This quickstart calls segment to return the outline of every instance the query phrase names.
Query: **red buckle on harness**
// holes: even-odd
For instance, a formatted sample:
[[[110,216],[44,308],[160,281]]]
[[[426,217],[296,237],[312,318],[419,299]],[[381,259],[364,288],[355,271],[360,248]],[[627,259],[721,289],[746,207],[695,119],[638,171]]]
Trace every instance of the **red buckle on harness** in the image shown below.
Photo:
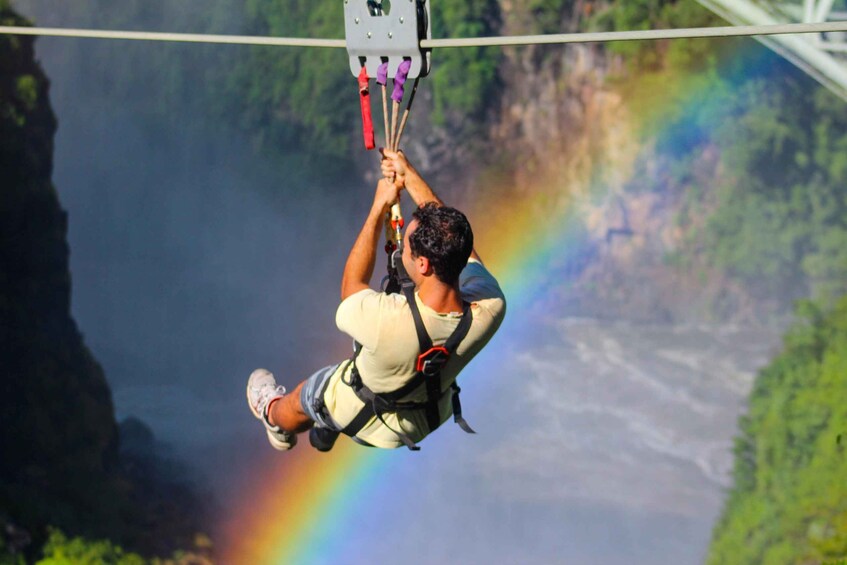
[[[416,367],[417,371],[427,376],[433,376],[438,374],[449,358],[450,354],[446,348],[441,346],[435,346],[418,356]]]

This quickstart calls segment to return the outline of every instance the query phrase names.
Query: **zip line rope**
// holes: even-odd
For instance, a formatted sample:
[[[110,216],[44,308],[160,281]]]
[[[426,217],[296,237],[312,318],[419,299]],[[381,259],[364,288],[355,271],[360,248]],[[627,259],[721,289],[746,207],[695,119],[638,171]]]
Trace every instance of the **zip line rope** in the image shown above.
[[[471,47],[585,43],[624,41],[772,35],[847,32],[847,21],[834,22],[710,27],[672,29],[577,33],[452,39],[429,39],[419,41],[422,49]],[[61,28],[48,28],[13,26],[0,26],[0,34],[80,38],[224,44],[279,46],[335,48],[346,48],[346,39],[283,38],[279,37],[174,33]]]
[[[340,48],[346,48],[345,40],[294,38],[285,38],[253,36],[171,33],[84,29],[23,27],[17,26],[0,26],[0,34],[29,35],[76,38],[107,39],[172,42],[251,45]]]

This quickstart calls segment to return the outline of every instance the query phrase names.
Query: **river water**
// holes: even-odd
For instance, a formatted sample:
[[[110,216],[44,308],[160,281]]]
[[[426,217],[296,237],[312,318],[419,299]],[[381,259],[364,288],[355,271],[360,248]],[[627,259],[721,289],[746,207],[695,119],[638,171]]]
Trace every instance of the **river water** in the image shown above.
[[[445,559],[466,563],[700,563],[704,557],[713,525],[731,481],[732,439],[756,370],[770,358],[780,340],[774,332],[729,326],[649,326],[562,316],[552,313],[539,327],[536,347],[500,345],[501,350],[464,376],[463,390],[469,398],[464,412],[481,433],[471,438],[452,432],[449,446],[416,476],[438,476],[440,488],[427,488],[426,500],[407,503],[426,520],[427,535],[446,542],[437,549],[429,549],[412,562],[430,563]]]

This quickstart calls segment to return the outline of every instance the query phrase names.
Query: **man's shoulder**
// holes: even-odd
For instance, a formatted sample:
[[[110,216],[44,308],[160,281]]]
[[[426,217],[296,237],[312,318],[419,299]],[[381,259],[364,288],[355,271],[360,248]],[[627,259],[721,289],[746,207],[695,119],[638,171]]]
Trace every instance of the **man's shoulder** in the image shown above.
[[[364,289],[345,298],[338,307],[336,314],[336,324],[339,329],[367,347],[375,347],[384,328],[393,326],[395,322],[408,308],[405,297],[395,294],[388,294],[371,289]]]
[[[340,304],[338,308],[338,315],[353,314],[373,314],[379,312],[389,312],[402,309],[406,307],[406,298],[401,294],[387,294],[383,292],[368,288],[357,292],[345,298]]]
[[[463,270],[460,277],[460,286],[463,297],[470,302],[478,302],[489,301],[505,303],[505,297],[496,279],[480,261],[471,259]]]

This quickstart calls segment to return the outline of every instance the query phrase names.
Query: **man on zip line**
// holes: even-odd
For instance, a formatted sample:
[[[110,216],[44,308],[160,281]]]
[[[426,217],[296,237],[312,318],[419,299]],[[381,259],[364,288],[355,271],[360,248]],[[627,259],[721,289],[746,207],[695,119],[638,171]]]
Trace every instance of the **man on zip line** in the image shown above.
[[[297,434],[311,429],[310,440],[317,449],[328,452],[340,432],[363,445],[392,449],[404,445],[416,451],[418,443],[452,414],[465,431],[473,433],[462,418],[456,376],[493,336],[505,316],[505,298],[498,284],[473,249],[473,234],[467,218],[458,210],[445,206],[402,153],[385,150],[382,165],[383,178],[378,182],[371,209],[347,259],[341,283],[341,301],[336,314],[337,327],[355,340],[358,349],[352,358],[317,371],[287,395],[268,370],[258,368],[250,376],[246,390],[251,413],[264,424],[270,444],[277,450],[289,450],[297,443]],[[369,288],[386,214],[404,188],[418,207],[403,237],[401,263],[397,251],[399,279],[404,292],[389,294]]]

